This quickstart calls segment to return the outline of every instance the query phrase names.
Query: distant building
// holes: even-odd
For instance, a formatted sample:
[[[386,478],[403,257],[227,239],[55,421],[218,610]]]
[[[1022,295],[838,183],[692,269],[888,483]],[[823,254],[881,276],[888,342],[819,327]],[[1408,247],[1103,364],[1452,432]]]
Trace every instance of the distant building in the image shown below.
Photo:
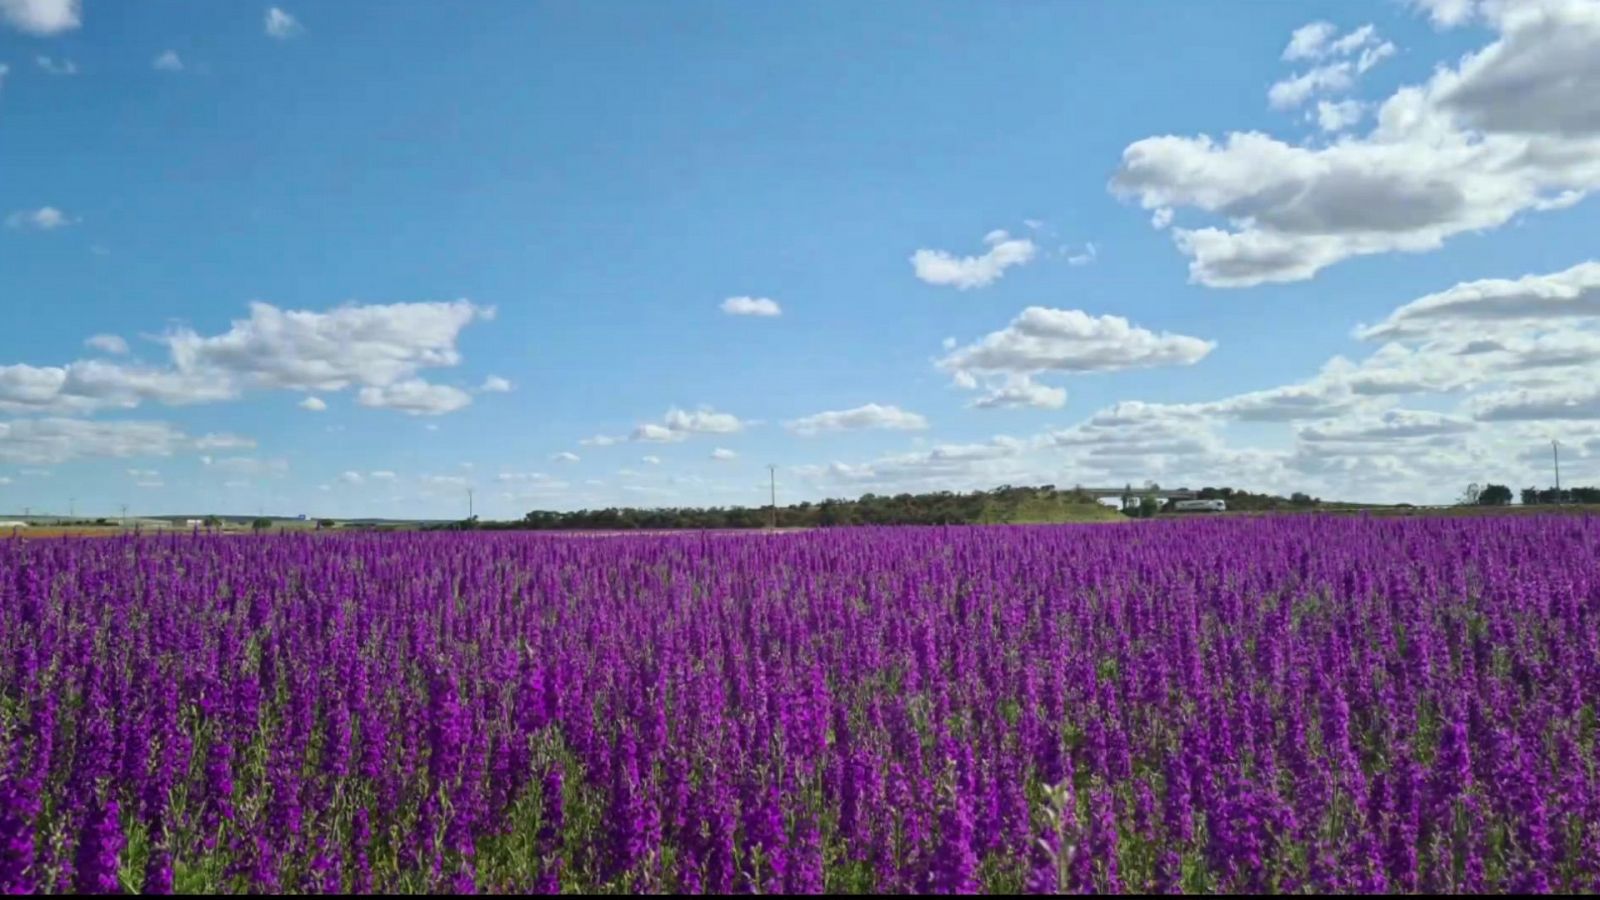
[[[7,521],[0,521],[0,530],[24,528],[30,527],[27,522],[18,520],[9,520]]]
[[[185,527],[190,528],[195,528],[202,527],[205,522],[201,519],[187,519],[185,522]]]
[[[1226,501],[1219,499],[1205,499],[1203,500],[1181,500],[1175,502],[1173,507],[1176,512],[1219,512],[1226,511]]]

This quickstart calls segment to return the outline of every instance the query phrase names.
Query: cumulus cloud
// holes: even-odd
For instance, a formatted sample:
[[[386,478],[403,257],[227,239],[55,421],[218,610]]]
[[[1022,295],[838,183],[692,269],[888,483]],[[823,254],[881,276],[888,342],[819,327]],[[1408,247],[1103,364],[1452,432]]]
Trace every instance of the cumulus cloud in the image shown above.
[[[622,438],[613,436],[603,435],[594,435],[590,437],[582,439],[578,442],[583,446],[610,446],[622,442]]]
[[[365,479],[361,473],[354,471],[346,471],[340,474],[337,480],[342,483],[349,485],[356,486],[363,484]]]
[[[502,377],[490,375],[485,380],[479,388],[480,392],[489,393],[502,393],[512,391],[512,385],[510,381]]]
[[[640,459],[643,462],[650,465],[660,465],[662,461],[660,457],[653,455],[646,455]]]
[[[1306,72],[1273,84],[1269,90],[1269,103],[1275,109],[1290,109],[1302,105],[1314,95],[1341,92],[1349,89],[1354,83],[1353,63],[1347,61],[1316,67]]]
[[[1341,132],[1359,123],[1366,111],[1366,104],[1355,100],[1346,100],[1335,102],[1323,100],[1318,102],[1316,112],[1316,120],[1319,128],[1325,132]]]
[[[287,39],[300,33],[304,30],[300,23],[291,15],[280,8],[272,7],[267,10],[264,19],[264,32],[271,37],[281,40]]]
[[[324,412],[328,408],[326,402],[315,396],[308,396],[297,404],[300,408],[314,412]]]
[[[52,206],[45,206],[34,210],[22,210],[11,213],[6,219],[7,226],[14,229],[29,229],[41,231],[52,231],[73,224],[73,220],[60,210]]]
[[[1188,336],[1153,332],[1130,323],[1127,319],[1112,315],[1094,316],[1079,310],[1054,309],[1034,306],[1026,309],[1004,329],[991,333],[975,343],[955,349],[939,361],[940,366],[949,372],[1031,374],[1045,371],[1090,372],[1169,365],[1189,365],[1203,359],[1215,346],[1214,342]]]
[[[651,442],[676,442],[697,434],[722,434],[740,432],[745,424],[732,414],[720,413],[706,407],[692,412],[671,407],[660,423],[643,423],[636,427],[632,435],[633,440]]]
[[[171,455],[187,445],[190,440],[180,431],[167,423],[122,421],[108,422],[60,418],[0,421],[0,460],[13,463],[36,465],[52,465],[85,458],[108,457],[122,458]]]
[[[957,257],[943,250],[919,249],[910,258],[917,278],[929,284],[955,287],[962,290],[985,287],[1000,279],[1008,268],[1025,264],[1036,256],[1037,248],[1031,240],[1024,238],[1013,238],[1004,230],[996,230],[985,236],[984,243],[990,248],[980,256]]]
[[[43,36],[53,35],[78,28],[81,24],[81,0],[0,0],[0,20],[11,27],[28,34]]]
[[[726,462],[736,460],[739,455],[731,450],[723,448],[716,448],[710,453],[710,458],[716,461]]]
[[[416,413],[446,413],[470,404],[470,396],[459,388],[430,385],[416,376],[423,367],[454,366],[461,361],[456,345],[460,331],[472,321],[490,318],[493,312],[464,301],[342,307],[329,312],[284,311],[265,303],[252,303],[250,318],[235,321],[223,334],[204,336],[184,327],[160,337],[171,357],[164,367],[85,360],[61,366],[0,365],[0,411],[59,412],[79,413],[108,408],[130,408],[147,401],[179,405],[232,399],[251,389],[333,391],[359,386],[358,403]]]
[[[1485,279],[1458,284],[1444,291],[1427,295],[1400,307],[1378,325],[1357,328],[1356,335],[1366,340],[1419,339],[1450,335],[1481,335],[1486,327],[1501,325],[1557,325],[1581,319],[1600,319],[1600,262],[1588,261],[1554,274],[1526,275],[1517,279]]]
[[[974,408],[987,409],[1028,407],[1042,409],[1060,409],[1066,404],[1067,389],[1040,384],[1027,374],[1007,373],[1002,381],[988,389],[984,394],[970,404]]]
[[[1356,78],[1396,52],[1395,45],[1380,39],[1373,24],[1364,25],[1335,40],[1337,29],[1328,22],[1314,22],[1295,31],[1282,55],[1283,60],[1334,60],[1275,83],[1269,90],[1269,102],[1275,109],[1288,109],[1300,106],[1318,94],[1329,94],[1347,91],[1354,85]]]
[[[781,315],[781,307],[777,302],[768,298],[758,298],[745,296],[729,297],[723,301],[720,307],[725,314],[739,316],[776,317]]]
[[[797,477],[823,490],[864,491],[897,491],[989,488],[1002,483],[1020,483],[1033,479],[1038,472],[1021,462],[1029,444],[1010,436],[997,436],[988,442],[971,444],[941,444],[925,450],[885,456],[862,463],[835,462],[824,465],[802,465],[791,469]]]
[[[1393,409],[1376,416],[1334,421],[1329,423],[1302,427],[1297,433],[1300,440],[1315,443],[1385,442],[1463,434],[1475,430],[1478,426],[1471,420],[1435,412],[1400,409]]]
[[[1600,387],[1595,387],[1592,381],[1586,384],[1572,384],[1540,389],[1521,389],[1493,392],[1473,399],[1474,416],[1481,421],[1578,420],[1600,420]]]
[[[903,410],[895,406],[871,403],[846,410],[821,412],[800,418],[786,423],[786,427],[794,433],[805,436],[838,431],[872,429],[903,430],[922,430],[928,427],[927,419],[919,414]]]
[[[573,463],[577,462],[581,459],[578,455],[569,451],[563,451],[552,455],[551,458],[554,461]]]
[[[1315,21],[1295,30],[1281,57],[1285,61],[1320,59],[1327,55],[1329,42],[1338,31],[1337,26],[1325,21]]]
[[[1600,42],[1600,2],[1580,1],[1497,5],[1489,21],[1498,38],[1454,67],[1441,67],[1426,83],[1402,88],[1379,106],[1372,132],[1324,147],[1296,146],[1259,132],[1233,133],[1219,141],[1206,136],[1153,136],[1127,146],[1111,189],[1151,210],[1188,206],[1223,220],[1223,226],[1174,229],[1176,246],[1190,258],[1191,279],[1212,286],[1232,287],[1312,278],[1320,269],[1355,255],[1434,250],[1455,234],[1498,228],[1522,212],[1573,204],[1600,184],[1600,73],[1593,50]]]
[[[152,67],[158,71],[177,72],[185,70],[185,66],[179,54],[173,50],[167,50],[155,58],[152,63]]]
[[[1476,12],[1474,0],[1409,0],[1412,4],[1427,13],[1435,26],[1442,28],[1449,28],[1459,26],[1470,20]]]
[[[357,402],[365,407],[392,409],[411,415],[441,415],[456,411],[470,405],[471,397],[467,392],[455,387],[430,383],[420,378],[413,378],[387,385],[362,387],[357,394]]]
[[[85,340],[86,346],[112,355],[126,355],[131,351],[125,339],[117,335],[111,334],[97,334]]]
[[[305,390],[339,390],[355,384],[383,387],[411,378],[420,368],[458,365],[461,359],[456,345],[460,332],[472,322],[492,318],[493,311],[463,300],[451,302],[409,303],[341,307],[328,312],[286,311],[260,301],[250,304],[250,318],[235,321],[226,333],[205,337],[185,328],[165,337],[178,369],[207,370],[233,375],[259,387]]]

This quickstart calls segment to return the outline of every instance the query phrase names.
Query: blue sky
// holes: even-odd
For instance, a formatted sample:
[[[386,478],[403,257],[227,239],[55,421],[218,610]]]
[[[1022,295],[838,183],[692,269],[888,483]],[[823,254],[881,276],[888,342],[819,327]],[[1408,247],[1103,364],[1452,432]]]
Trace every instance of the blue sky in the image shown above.
[[[1600,266],[1595,267],[1600,146],[1600,3],[1590,0],[1170,4],[1070,3],[528,3],[295,2],[280,8],[232,3],[0,0],[0,418],[0,510],[309,513],[313,515],[457,515],[471,486],[482,514],[508,518],[531,508],[763,502],[769,461],[786,499],[1022,483],[1226,484],[1345,498],[1447,502],[1470,481],[1545,485],[1550,439],[1562,440],[1568,478],[1600,477]]]

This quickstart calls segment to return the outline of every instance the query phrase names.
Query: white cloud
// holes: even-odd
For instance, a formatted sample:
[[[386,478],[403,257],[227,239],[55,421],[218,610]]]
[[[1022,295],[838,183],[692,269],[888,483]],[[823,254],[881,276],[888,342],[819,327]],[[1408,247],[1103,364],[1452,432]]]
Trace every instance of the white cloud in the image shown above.
[[[1469,420],[1435,412],[1399,409],[1393,409],[1376,416],[1335,421],[1330,423],[1302,427],[1296,434],[1301,441],[1318,443],[1386,442],[1462,434],[1476,430],[1476,424]]]
[[[254,449],[258,443],[252,438],[228,433],[207,433],[194,441],[195,448],[199,450],[246,449]]]
[[[6,77],[10,71],[10,66],[4,63],[0,63],[0,89],[3,89]]]
[[[1215,346],[1214,342],[1182,335],[1151,332],[1115,315],[1093,316],[1083,311],[1028,307],[1004,329],[989,334],[977,342],[952,351],[938,362],[946,371],[976,373],[1035,373],[1045,371],[1089,372],[1168,365],[1190,365],[1204,358]]]
[[[1014,408],[1027,407],[1043,409],[1060,409],[1066,404],[1067,390],[1038,383],[1027,374],[1007,373],[1001,383],[992,387],[982,396],[970,404],[973,408]]]
[[[387,482],[395,480],[397,476],[395,472],[384,470],[369,472],[369,477],[374,480]]]
[[[605,435],[596,435],[582,439],[578,442],[583,446],[610,446],[622,442],[623,438]]]
[[[56,76],[69,76],[76,75],[79,71],[77,65],[72,60],[64,58],[58,60],[43,54],[35,57],[37,67],[48,74]]]
[[[364,483],[365,479],[360,472],[352,471],[346,471],[340,474],[337,480],[342,483],[350,485],[360,485]]]
[[[578,462],[580,458],[578,455],[569,451],[562,451],[551,456],[552,461],[572,463]]]
[[[660,457],[652,455],[646,455],[640,459],[643,462],[650,465],[660,465],[662,461]]]
[[[556,481],[546,473],[538,472],[502,472],[495,477],[497,481],[503,483],[538,483]]]
[[[441,415],[456,411],[471,404],[471,396],[467,392],[452,386],[432,384],[419,378],[411,379],[382,386],[361,387],[357,395],[357,402],[363,406],[398,410],[410,415]]]
[[[1325,132],[1337,132],[1342,131],[1358,123],[1365,114],[1366,106],[1361,101],[1349,100],[1334,102],[1323,100],[1317,103],[1316,120],[1319,128]]]
[[[285,459],[262,459],[254,457],[235,456],[220,458],[202,457],[202,462],[208,469],[229,475],[252,477],[283,477],[288,473],[289,465]]]
[[[1333,24],[1325,21],[1315,21],[1295,30],[1281,57],[1285,61],[1292,61],[1323,58],[1328,53],[1328,43],[1339,30]]]
[[[152,67],[159,71],[177,72],[184,70],[185,66],[179,54],[173,50],[167,50],[155,58],[152,63]]]
[[[1002,277],[1006,269],[1027,263],[1035,257],[1037,249],[1031,240],[1023,238],[1012,239],[1006,231],[996,230],[986,235],[984,241],[990,247],[983,255],[958,258],[943,250],[918,249],[910,259],[917,277],[928,284],[953,286],[962,290],[985,287]]]
[[[1290,109],[1302,105],[1315,95],[1341,92],[1349,89],[1354,83],[1354,63],[1344,61],[1314,68],[1306,72],[1273,84],[1269,90],[1269,102],[1274,109]]]
[[[73,220],[60,210],[52,206],[45,206],[35,210],[25,210],[13,212],[6,219],[7,226],[16,229],[25,228],[42,231],[50,231],[73,224]]]
[[[1499,228],[1521,212],[1570,205],[1600,185],[1600,71],[1592,49],[1600,44],[1600,3],[1584,0],[1499,6],[1491,21],[1499,38],[1453,68],[1440,68],[1426,84],[1402,88],[1380,105],[1372,132],[1321,148],[1291,145],[1261,133],[1232,133],[1225,138],[1157,136],[1129,145],[1111,187],[1120,195],[1137,198],[1146,210],[1185,205],[1222,218],[1227,226],[1174,230],[1175,243],[1190,259],[1192,280],[1216,287],[1309,279],[1324,267],[1356,255],[1434,250],[1455,234]]]
[[[720,307],[725,314],[740,316],[776,317],[781,315],[781,307],[776,301],[766,298],[757,298],[745,296],[729,297],[723,301]]]
[[[161,477],[160,471],[149,469],[130,468],[125,471],[132,478],[142,480],[159,480]]]
[[[423,475],[418,480],[427,488],[441,488],[464,489],[471,486],[471,480],[463,476],[447,475]]]
[[[78,28],[81,24],[81,0],[0,0],[0,19],[13,28],[34,35],[47,36]]]
[[[502,393],[512,391],[512,385],[510,381],[500,376],[489,375],[479,388],[480,392],[489,393]]]
[[[1577,384],[1541,389],[1522,389],[1490,393],[1475,398],[1473,405],[1475,419],[1492,422],[1542,420],[1600,420],[1600,388],[1591,383]]]
[[[471,322],[492,318],[493,311],[462,300],[456,301],[339,307],[329,312],[285,311],[266,303],[251,303],[249,319],[235,320],[228,332],[205,338],[186,328],[165,337],[177,366],[183,370],[213,371],[245,380],[253,386],[302,390],[338,390],[356,384],[382,388],[412,378],[420,368],[458,365],[461,359],[456,345],[460,332]]]
[[[1326,22],[1314,22],[1295,31],[1282,55],[1285,61],[1339,59],[1275,83],[1269,90],[1269,101],[1274,109],[1290,109],[1302,105],[1316,95],[1345,92],[1354,85],[1356,78],[1396,52],[1396,48],[1392,43],[1380,41],[1375,26],[1369,24],[1353,30],[1342,37],[1333,39],[1338,29]]]
[[[733,451],[723,448],[716,448],[710,453],[710,458],[716,461],[726,462],[735,460],[739,455]]]
[[[51,465],[82,458],[117,457],[169,456],[184,446],[188,438],[167,423],[118,421],[106,422],[59,418],[0,421],[0,460],[20,464]]]
[[[125,339],[117,335],[111,334],[98,334],[86,339],[85,344],[91,348],[100,350],[103,352],[115,355],[126,355],[131,351]]]
[[[314,412],[324,412],[328,408],[326,402],[315,396],[308,396],[297,404],[300,408]]]
[[[1447,290],[1420,298],[1402,306],[1377,325],[1357,329],[1356,335],[1364,339],[1417,339],[1447,335],[1482,337],[1484,328],[1505,324],[1532,325],[1543,323],[1555,326],[1581,319],[1600,320],[1600,262],[1588,261],[1554,274],[1524,276],[1518,279],[1486,279],[1458,284]]]
[[[919,414],[903,410],[895,406],[871,403],[847,410],[821,412],[788,422],[785,427],[796,434],[807,436],[838,431],[872,429],[903,430],[924,430],[929,426],[926,418]]]
[[[632,440],[651,442],[677,442],[695,434],[722,434],[740,432],[745,426],[736,416],[706,408],[690,412],[671,407],[660,423],[643,423],[636,427],[632,435]]]
[[[266,13],[264,19],[264,29],[266,34],[280,40],[288,39],[304,31],[303,26],[291,15],[278,7],[271,7]]]
[[[461,361],[456,345],[460,331],[471,321],[490,318],[493,312],[462,301],[451,303],[421,303],[342,307],[326,313],[281,310],[264,303],[252,303],[250,319],[236,320],[226,333],[206,337],[184,327],[159,338],[168,347],[170,361],[163,367],[85,359],[62,366],[0,365],[0,411],[81,413],[108,408],[131,408],[148,401],[177,405],[229,400],[252,388],[331,392],[359,385],[358,403],[432,415],[459,409],[471,403],[470,394],[457,388],[430,384],[415,376],[423,367],[454,366]]]
[[[1409,0],[1412,4],[1427,12],[1435,26],[1442,28],[1449,28],[1462,25],[1473,17],[1476,11],[1474,0]]]
[[[801,465],[790,470],[798,477],[823,490],[838,490],[853,494],[863,492],[989,488],[1005,483],[1022,483],[1034,480],[1039,471],[1024,464],[1022,458],[1029,445],[1015,438],[998,436],[986,443],[958,445],[944,444],[921,451],[887,456],[857,464],[837,462],[826,465]]]
[[[1097,257],[1097,248],[1095,244],[1091,242],[1085,244],[1083,249],[1077,253],[1068,255],[1067,260],[1068,264],[1075,267],[1086,265],[1094,261]]]

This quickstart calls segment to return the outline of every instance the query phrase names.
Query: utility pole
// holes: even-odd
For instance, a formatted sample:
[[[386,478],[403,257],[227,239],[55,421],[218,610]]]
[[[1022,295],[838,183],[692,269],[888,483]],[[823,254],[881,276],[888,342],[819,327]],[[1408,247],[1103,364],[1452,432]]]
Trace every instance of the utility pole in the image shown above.
[[[776,529],[777,521],[776,513],[775,484],[775,465],[768,463],[771,498],[770,528]]]
[[[1552,446],[1554,465],[1556,502],[1561,503],[1559,463],[1559,441],[1552,439]]]
[[[473,502],[473,488],[467,488],[467,494],[469,502],[469,513],[468,520],[470,521],[473,517],[474,513]]]
[[[121,524],[122,528],[126,529],[127,525],[127,504],[120,504]]]
[[[75,508],[75,497],[69,499],[69,519],[76,519]]]

